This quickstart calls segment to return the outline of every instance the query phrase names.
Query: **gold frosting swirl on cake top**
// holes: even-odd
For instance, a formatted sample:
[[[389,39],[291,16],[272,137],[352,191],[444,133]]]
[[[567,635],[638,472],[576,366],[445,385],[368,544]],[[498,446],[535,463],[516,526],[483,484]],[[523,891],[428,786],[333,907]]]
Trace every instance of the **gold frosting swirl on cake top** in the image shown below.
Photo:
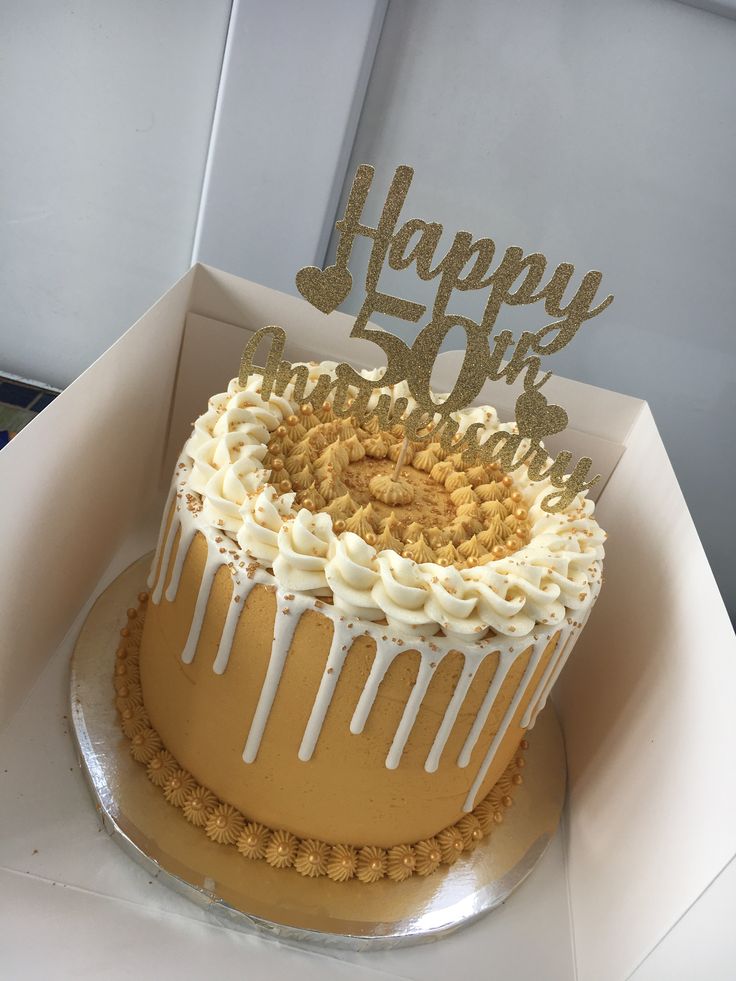
[[[300,420],[296,413],[274,431],[268,445],[268,463],[271,468],[270,482],[281,494],[295,492],[295,503],[314,513],[329,513],[336,533],[353,532],[378,551],[391,549],[416,562],[468,568],[509,556],[529,542],[528,512],[511,478],[495,465],[466,467],[459,453],[447,457],[440,444],[407,444],[394,430],[380,430],[374,420],[364,429],[353,418],[338,420],[316,421],[310,405],[301,408],[302,417],[312,419],[312,425],[296,443],[292,437]],[[482,510],[483,502],[500,505]],[[399,474],[394,472],[400,459]]]

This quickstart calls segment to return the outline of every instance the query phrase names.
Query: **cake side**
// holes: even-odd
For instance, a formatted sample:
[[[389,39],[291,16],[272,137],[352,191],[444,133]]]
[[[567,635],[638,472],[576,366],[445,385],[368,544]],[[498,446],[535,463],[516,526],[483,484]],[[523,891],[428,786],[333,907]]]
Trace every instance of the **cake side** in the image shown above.
[[[294,601],[266,584],[251,587],[236,631],[226,672],[219,674],[213,670],[233,587],[224,569],[215,577],[194,660],[187,665],[181,661],[206,559],[206,545],[196,537],[184,566],[176,600],[149,606],[141,653],[141,677],[147,711],[164,744],[188,771],[223,799],[260,823],[331,842],[388,846],[432,836],[464,815],[472,782],[483,771],[473,803],[485,797],[513,757],[524,732],[520,722],[529,707],[541,697],[541,682],[554,658],[559,631],[535,647],[518,643],[504,660],[489,644],[474,664],[447,644],[381,644],[386,664],[376,687],[377,647],[374,635],[345,636],[346,645],[331,643],[336,633],[330,616],[311,605],[299,616],[259,744],[250,763],[243,760],[273,656],[276,624],[297,617]],[[321,717],[320,689],[335,682],[320,725],[309,727],[315,712]],[[430,677],[410,727],[404,720],[412,695],[424,689],[426,676]],[[347,620],[341,626],[347,635],[363,627]],[[481,771],[493,740],[498,739],[490,765]],[[355,714],[368,695],[371,711]],[[455,696],[460,682],[466,690],[460,704]],[[529,682],[520,690],[520,680],[529,672]],[[467,764],[457,765],[465,749]],[[488,697],[494,678],[497,692]]]
[[[386,877],[397,884],[415,875],[422,877],[431,875],[443,866],[453,865],[462,855],[471,851],[503,821],[505,811],[512,806],[515,789],[522,783],[528,742],[523,738],[517,753],[490,792],[470,813],[432,837],[385,847],[369,844],[357,846],[342,842],[332,843],[312,837],[300,837],[283,828],[274,828],[251,819],[195,779],[163,744],[144,707],[140,679],[139,649],[143,625],[148,607],[148,593],[140,593],[138,608],[129,608],[126,626],[121,629],[115,660],[114,680],[117,712],[133,759],[143,766],[149,780],[187,821],[221,847],[233,847],[245,861],[263,861],[280,870],[292,869],[306,878],[326,876],[338,883],[346,883],[354,879],[363,884],[372,884]]]

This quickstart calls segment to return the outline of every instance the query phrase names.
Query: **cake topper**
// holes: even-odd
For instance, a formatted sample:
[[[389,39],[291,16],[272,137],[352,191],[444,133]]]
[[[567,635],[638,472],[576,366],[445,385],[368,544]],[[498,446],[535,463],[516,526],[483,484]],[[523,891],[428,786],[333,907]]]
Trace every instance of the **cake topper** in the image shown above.
[[[565,450],[552,459],[542,445],[543,438],[565,430],[569,418],[563,407],[549,404],[541,389],[552,373],[541,374],[542,357],[556,353],[570,343],[583,323],[600,314],[614,300],[611,294],[594,306],[602,275],[598,270],[585,273],[576,287],[572,283],[575,269],[571,263],[559,263],[549,274],[546,256],[509,246],[491,273],[497,246],[491,238],[474,238],[468,231],[458,231],[445,254],[438,254],[443,225],[413,217],[399,225],[401,212],[413,178],[413,168],[397,167],[375,228],[360,221],[373,180],[375,168],[362,164],[357,171],[343,217],[335,225],[339,238],[334,264],[325,268],[303,267],[296,275],[296,286],[304,298],[326,315],[336,310],[353,289],[353,278],[348,266],[356,236],[372,239],[362,304],[349,335],[374,342],[386,355],[386,367],[381,377],[369,381],[347,363],[338,364],[333,375],[324,374],[309,388],[309,368],[283,359],[286,337],[283,327],[267,326],[252,335],[243,352],[238,380],[244,385],[252,371],[263,373],[262,395],[281,394],[293,381],[295,402],[319,406],[332,393],[334,414],[363,422],[374,416],[383,428],[402,423],[407,441],[436,441],[471,462],[497,462],[508,473],[525,464],[531,481],[549,480],[555,490],[545,497],[541,505],[548,513],[564,510],[579,493],[596,485],[601,475],[589,477],[592,459],[582,456],[568,474],[573,455]],[[521,376],[524,390],[515,403],[517,432],[489,432],[483,423],[472,423],[462,434],[453,413],[470,406],[487,380],[512,383]],[[430,318],[410,346],[394,334],[368,323],[377,313],[415,324],[424,317],[428,306],[380,290],[378,281],[386,264],[395,271],[414,268],[421,281],[438,280]],[[430,388],[431,371],[447,334],[458,326],[466,332],[465,357],[452,392],[438,397]],[[494,333],[499,313],[506,307],[542,302],[550,321],[534,332],[524,330],[517,340],[508,328]],[[482,316],[478,322],[447,309],[456,291],[488,291]],[[269,336],[272,342],[264,369],[252,362],[261,341]],[[404,397],[374,391],[406,381],[414,406]]]

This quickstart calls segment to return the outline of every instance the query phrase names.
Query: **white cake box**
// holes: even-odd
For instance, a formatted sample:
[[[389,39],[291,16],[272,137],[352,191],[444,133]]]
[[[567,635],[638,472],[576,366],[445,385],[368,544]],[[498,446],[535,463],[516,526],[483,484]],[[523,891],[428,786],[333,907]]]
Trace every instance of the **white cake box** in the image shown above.
[[[290,358],[331,358],[374,367],[377,350],[367,342],[348,339],[352,318],[338,313],[326,317],[302,301],[201,265],[194,267],[0,454],[2,497],[0,571],[0,944],[4,977],[44,977],[91,976],[200,977],[280,976],[290,969],[307,978],[446,978],[452,971],[513,979],[617,979],[648,976],[647,957],[736,854],[736,711],[736,639],[648,406],[643,401],[562,379],[552,379],[546,391],[567,408],[572,426],[556,444],[591,456],[605,478],[597,489],[599,519],[609,533],[603,592],[555,691],[569,758],[569,798],[562,828],[534,875],[503,906],[470,928],[429,947],[359,954],[297,950],[215,925],[207,913],[153,881],[101,832],[67,733],[68,657],[85,611],[98,593],[130,562],[153,547],[173,461],[205,401],[235,376],[247,332],[273,322],[288,328]],[[508,417],[514,392],[497,385],[482,394]],[[434,378],[453,378],[459,356],[444,355]]]

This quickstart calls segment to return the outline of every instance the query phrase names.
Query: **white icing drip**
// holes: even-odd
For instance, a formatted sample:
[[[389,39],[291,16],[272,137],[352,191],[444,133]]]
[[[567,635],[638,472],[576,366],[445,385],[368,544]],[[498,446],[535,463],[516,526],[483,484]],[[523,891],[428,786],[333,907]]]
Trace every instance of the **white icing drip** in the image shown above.
[[[217,652],[213,665],[213,671],[220,675],[224,673],[227,667],[237,626],[249,594],[256,583],[253,579],[249,579],[244,583],[236,581],[233,585],[233,590]]]
[[[401,651],[401,647],[385,640],[381,637],[375,637],[376,651],[369,676],[356,706],[350,725],[350,731],[354,734],[362,733],[375,700],[380,685],[388,669],[395,658]]]
[[[151,596],[151,602],[156,605],[161,601],[162,593],[168,570],[173,543],[180,525],[180,522],[178,517],[179,505],[176,505],[176,509],[172,515],[170,524],[164,547],[158,578],[153,592]]]
[[[532,729],[535,724],[537,717],[544,708],[550,693],[569,656],[577,638],[576,634],[580,633],[584,627],[590,614],[590,607],[579,625],[571,631],[568,640],[555,664],[554,669],[544,683],[540,683],[538,690],[530,702],[533,707],[532,711],[527,710],[522,721],[522,726]]]
[[[556,650],[550,659],[529,702],[520,722],[520,726],[525,729],[529,726],[534,708],[545,689],[548,680],[556,671],[557,666],[564,662],[567,652],[574,643],[574,635],[571,631],[566,637],[560,639]]]
[[[457,762],[458,766],[465,768],[469,763],[472,753],[478,740],[502,685],[517,655],[517,651],[513,647],[499,654],[499,661],[495,672],[483,701],[469,733],[459,755]]]
[[[303,612],[312,605],[306,597],[295,597],[287,607],[282,593],[277,590],[277,606],[272,649],[266,674],[243,752],[243,762],[252,763],[256,759],[262,738],[278,688],[284,665],[298,624]]]
[[[386,768],[391,769],[397,769],[405,746],[415,722],[421,705],[436,668],[436,662],[432,661],[425,655],[421,660],[416,680],[409,698],[406,703],[404,711],[386,759]]]
[[[345,660],[352,643],[353,635],[342,620],[334,620],[333,636],[329,653],[320,684],[298,753],[299,760],[308,761],[312,757]]]
[[[451,699],[437,733],[424,767],[427,772],[436,772],[443,752],[464,700],[480,665],[486,654],[481,658],[467,671],[469,656],[466,654],[462,673],[457,683]]]
[[[180,519],[178,523],[180,528],[180,535],[170,579],[164,595],[167,601],[173,601],[177,594],[182,572],[183,566],[196,533],[196,528],[193,522]]]
[[[538,641],[535,647],[513,698],[499,726],[482,762],[463,806],[463,810],[467,812],[471,811],[475,805],[475,799],[499,747],[503,740],[518,709],[519,704],[526,693],[528,683],[536,670],[547,645],[542,641]],[[500,662],[497,675],[502,667]]]
[[[175,474],[169,489],[164,509],[164,519],[161,523],[154,555],[149,575],[147,579],[147,586],[149,590],[152,588],[156,579],[156,571],[161,554],[166,528],[166,520],[172,508],[176,495],[176,485],[177,475]]]
[[[197,648],[213,582],[216,574],[221,565],[219,550],[213,542],[207,541],[207,557],[188,637],[184,648],[181,654],[182,663],[189,664],[193,661]]]

